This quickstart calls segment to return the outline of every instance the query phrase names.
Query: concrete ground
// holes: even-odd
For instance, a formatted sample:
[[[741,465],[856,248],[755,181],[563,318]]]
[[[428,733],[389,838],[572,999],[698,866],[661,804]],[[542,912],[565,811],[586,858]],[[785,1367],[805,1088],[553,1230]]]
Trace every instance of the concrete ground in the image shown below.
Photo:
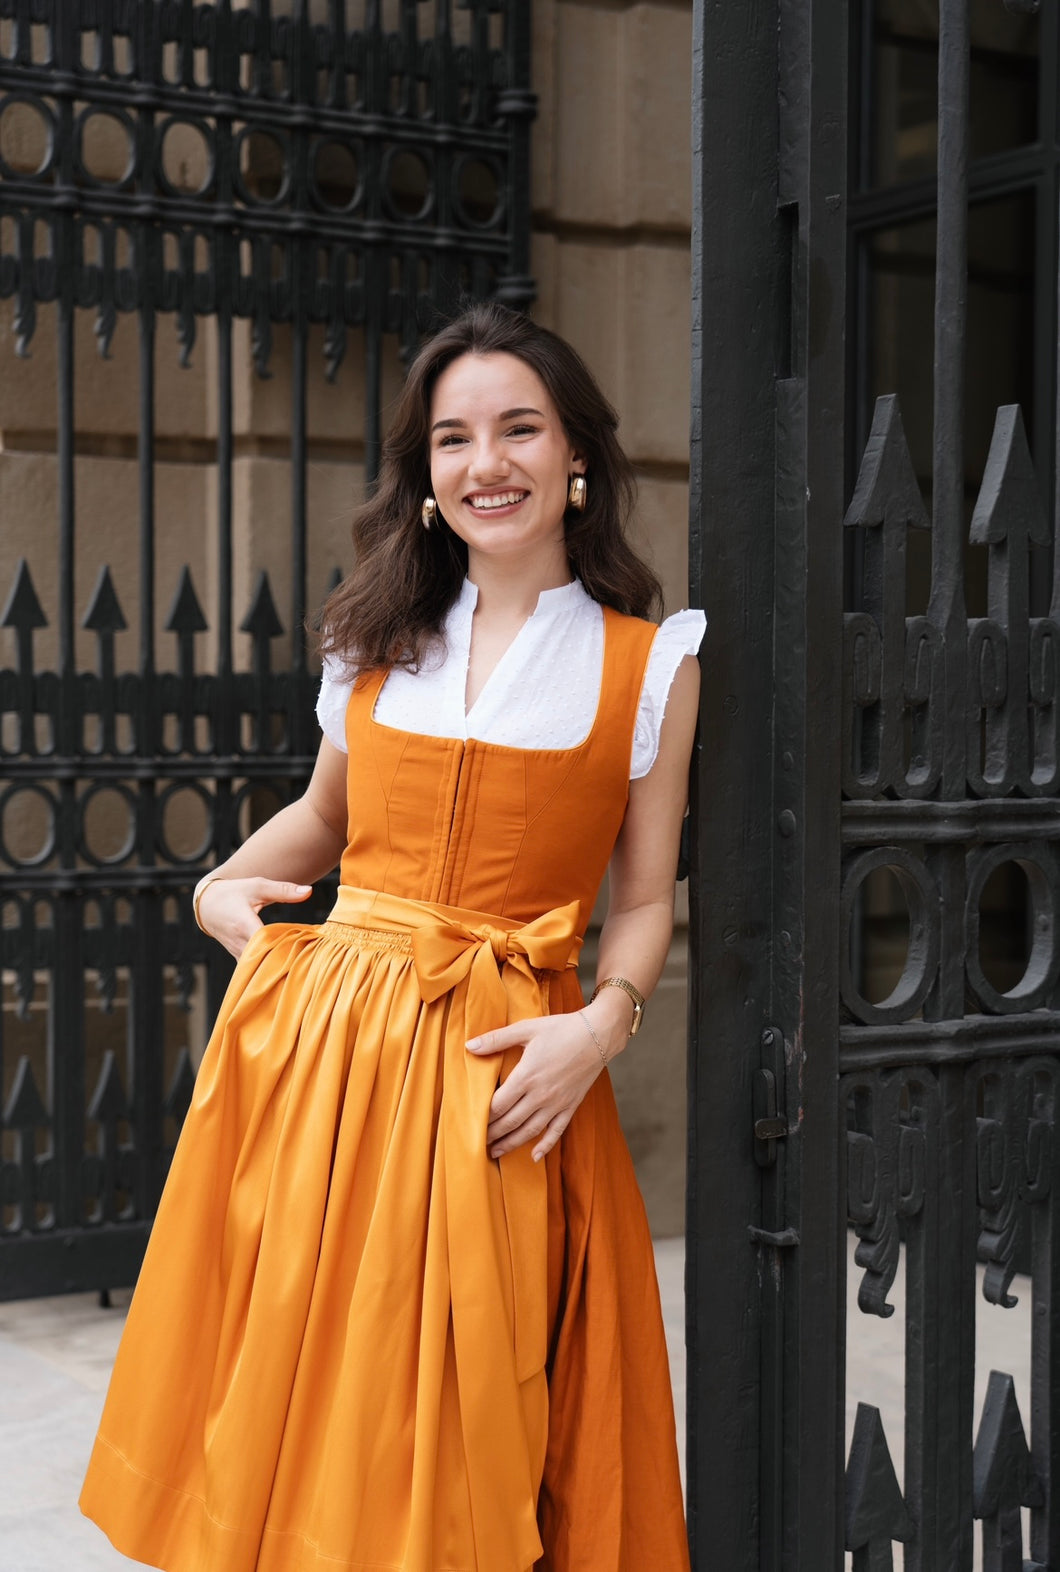
[[[5,1572],[120,1572],[136,1565],[114,1551],[100,1532],[77,1512],[77,1497],[130,1293],[113,1295],[113,1308],[101,1309],[94,1294],[0,1305],[0,1567]],[[900,1276],[892,1296],[897,1313],[886,1321],[864,1316],[856,1308],[857,1269],[850,1260],[851,1301],[848,1317],[848,1439],[859,1398],[880,1407],[900,1480],[901,1476],[903,1319]],[[1016,1284],[1021,1299],[1015,1310],[998,1310],[979,1298],[976,1416],[991,1367],[1013,1374],[1023,1415],[1029,1415],[1030,1296]],[[666,1325],[679,1435],[683,1431],[685,1399],[683,1332],[683,1240],[657,1240],[656,1255]],[[903,1563],[896,1547],[896,1568]]]

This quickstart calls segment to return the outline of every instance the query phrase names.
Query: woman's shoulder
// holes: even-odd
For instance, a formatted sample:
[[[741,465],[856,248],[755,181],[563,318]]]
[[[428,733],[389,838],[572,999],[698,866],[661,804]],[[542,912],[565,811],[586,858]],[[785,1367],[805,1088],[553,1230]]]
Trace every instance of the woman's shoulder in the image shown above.
[[[635,731],[631,778],[636,779],[648,773],[657,756],[663,720],[676,673],[684,658],[697,655],[706,626],[706,617],[701,609],[686,609],[670,615],[656,629],[642,684]]]

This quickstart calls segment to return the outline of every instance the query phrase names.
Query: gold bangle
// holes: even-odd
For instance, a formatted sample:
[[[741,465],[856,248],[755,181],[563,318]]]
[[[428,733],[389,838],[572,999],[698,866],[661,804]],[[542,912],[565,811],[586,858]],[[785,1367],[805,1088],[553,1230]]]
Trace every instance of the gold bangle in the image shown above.
[[[634,1010],[629,1036],[635,1036],[640,1027],[643,1016],[645,1001],[645,996],[627,979],[617,976],[604,979],[597,984],[590,1000],[590,1004],[594,1001],[603,989],[607,987],[617,987],[625,991],[633,1002]]]
[[[223,876],[221,870],[214,870],[203,877],[196,886],[192,897],[193,916],[196,924],[201,931],[212,937],[209,930],[204,927],[199,915],[199,908],[202,896],[209,884]]]

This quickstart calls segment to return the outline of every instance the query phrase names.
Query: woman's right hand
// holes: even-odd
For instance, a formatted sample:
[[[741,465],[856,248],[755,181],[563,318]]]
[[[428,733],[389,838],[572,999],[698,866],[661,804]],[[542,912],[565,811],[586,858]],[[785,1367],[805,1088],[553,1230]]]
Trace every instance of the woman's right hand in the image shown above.
[[[261,877],[231,878],[220,876],[206,885],[199,899],[198,914],[201,926],[237,959],[254,933],[263,926],[259,913],[262,908],[271,904],[302,902],[312,893],[312,886],[273,880]]]

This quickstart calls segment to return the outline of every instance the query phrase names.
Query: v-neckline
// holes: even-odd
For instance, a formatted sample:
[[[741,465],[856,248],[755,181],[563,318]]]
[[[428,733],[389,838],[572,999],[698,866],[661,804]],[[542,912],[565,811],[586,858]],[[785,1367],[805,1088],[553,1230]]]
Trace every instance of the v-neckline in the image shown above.
[[[510,664],[513,654],[540,612],[552,609],[552,602],[562,598],[569,599],[569,592],[576,586],[580,587],[579,580],[573,579],[564,585],[540,591],[534,609],[526,618],[495,662],[471,705],[466,704],[467,683],[470,667],[470,651],[472,624],[478,597],[478,588],[470,579],[465,579],[458,603],[466,613],[466,636],[464,642],[461,680],[460,705],[463,716],[465,739],[469,734],[472,720],[506,663]]]

